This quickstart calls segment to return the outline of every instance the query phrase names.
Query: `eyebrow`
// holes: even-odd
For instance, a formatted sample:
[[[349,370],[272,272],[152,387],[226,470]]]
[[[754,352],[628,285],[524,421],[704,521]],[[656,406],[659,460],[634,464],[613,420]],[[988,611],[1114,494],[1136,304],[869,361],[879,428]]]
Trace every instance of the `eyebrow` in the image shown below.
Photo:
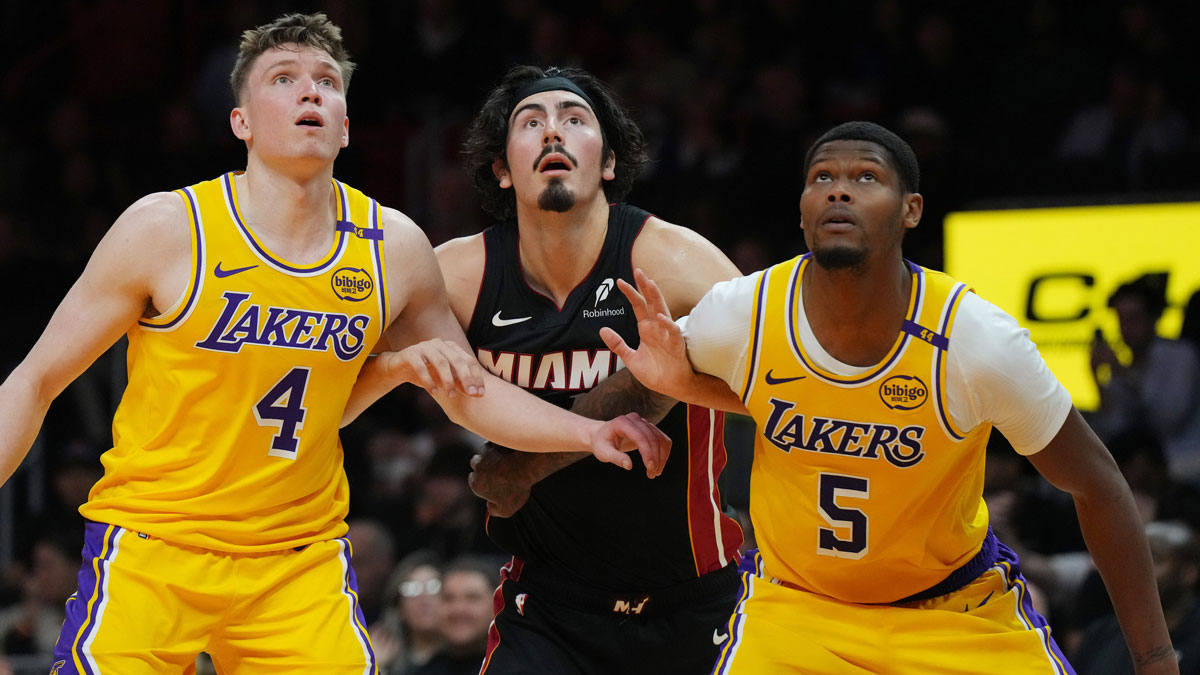
[[[267,72],[280,67],[294,67],[300,64],[300,60],[296,58],[286,58],[279,61],[272,63],[267,66]],[[322,59],[317,62],[320,66],[332,72],[341,77],[341,71],[339,66],[330,60]]]
[[[584,102],[572,99],[568,99],[559,102],[556,107],[559,111],[576,107],[589,111],[594,116],[595,114]],[[518,117],[523,112],[530,109],[539,111],[545,114],[546,108],[542,104],[533,102],[523,105],[515,110],[510,117],[510,123]]]

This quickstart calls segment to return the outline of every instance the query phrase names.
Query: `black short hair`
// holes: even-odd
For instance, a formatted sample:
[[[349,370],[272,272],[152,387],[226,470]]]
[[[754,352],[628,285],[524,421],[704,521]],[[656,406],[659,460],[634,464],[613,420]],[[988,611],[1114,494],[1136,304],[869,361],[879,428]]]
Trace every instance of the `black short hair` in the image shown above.
[[[515,196],[511,189],[501,189],[491,167],[496,159],[506,160],[509,115],[518,101],[514,100],[517,91],[527,82],[546,77],[564,77],[578,85],[593,101],[603,137],[602,157],[606,159],[612,152],[616,156],[615,179],[604,182],[603,187],[607,200],[618,203],[625,198],[648,159],[644,137],[637,124],[619,102],[614,92],[608,85],[582,69],[571,67],[553,67],[546,69],[526,65],[513,67],[488,95],[482,107],[470,125],[464,145],[468,171],[482,199],[482,206],[487,212],[502,220],[512,218],[516,211]]]
[[[1148,314],[1156,320],[1160,318],[1167,306],[1166,291],[1167,277],[1162,273],[1147,273],[1131,281],[1122,284],[1108,297],[1107,306],[1113,308],[1117,299],[1121,297],[1131,297],[1136,299],[1141,303]]]
[[[805,157],[803,175],[807,176],[813,157],[819,148],[830,142],[845,140],[870,142],[880,146],[885,150],[898,173],[905,191],[911,193],[919,193],[919,166],[914,152],[907,142],[891,131],[875,123],[864,121],[853,121],[841,124],[827,131],[812,144]]]

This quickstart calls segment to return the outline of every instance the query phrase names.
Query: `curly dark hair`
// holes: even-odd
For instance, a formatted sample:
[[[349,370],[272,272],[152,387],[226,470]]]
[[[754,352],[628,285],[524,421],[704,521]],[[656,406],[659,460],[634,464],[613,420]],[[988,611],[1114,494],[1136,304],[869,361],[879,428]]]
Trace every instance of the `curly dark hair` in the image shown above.
[[[513,191],[500,187],[491,167],[497,158],[507,163],[506,155],[509,115],[518,101],[514,100],[516,92],[529,81],[546,77],[564,77],[578,85],[595,103],[595,113],[599,121],[603,139],[602,157],[607,158],[612,152],[617,159],[614,179],[603,184],[606,197],[611,202],[623,201],[648,159],[644,137],[639,127],[619,102],[609,86],[582,69],[571,67],[553,67],[546,69],[526,65],[513,67],[488,95],[482,107],[470,125],[464,145],[468,171],[482,199],[483,208],[498,219],[505,220],[515,217],[516,201]]]

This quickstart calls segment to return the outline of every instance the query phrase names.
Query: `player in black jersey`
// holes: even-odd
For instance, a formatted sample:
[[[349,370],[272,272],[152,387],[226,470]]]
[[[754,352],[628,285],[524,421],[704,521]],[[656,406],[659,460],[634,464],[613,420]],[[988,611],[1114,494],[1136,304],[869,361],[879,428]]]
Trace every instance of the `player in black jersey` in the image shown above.
[[[642,135],[606,85],[578,68],[541,70],[528,66],[513,68],[489,96],[469,129],[468,160],[488,211],[502,221],[482,233],[448,242],[437,249],[452,307],[481,363],[495,374],[560,405],[592,417],[635,410],[654,420],[673,440],[673,451],[660,476],[650,481],[643,472],[613,470],[581,455],[559,455],[546,462],[528,462],[522,453],[488,452],[472,479],[477,492],[489,499],[488,534],[515,557],[504,569],[483,674],[500,675],[523,673],[709,673],[726,635],[723,627],[734,604],[740,528],[725,512],[716,481],[725,464],[722,412],[668,401],[636,384],[598,337],[603,325],[636,340],[636,318],[614,281],[632,279],[633,268],[641,268],[664,289],[673,316],[685,315],[714,283],[739,276],[738,270],[715,246],[697,234],[621,202],[646,159]]]

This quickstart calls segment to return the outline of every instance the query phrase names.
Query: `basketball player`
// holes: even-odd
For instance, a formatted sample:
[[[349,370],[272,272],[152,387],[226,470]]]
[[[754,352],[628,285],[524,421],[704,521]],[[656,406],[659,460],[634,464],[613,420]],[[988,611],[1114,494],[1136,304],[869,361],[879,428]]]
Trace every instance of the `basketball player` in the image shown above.
[[[396,379],[423,382],[456,419],[505,444],[532,450],[572,449],[630,463],[616,448],[640,443],[653,472],[661,462],[665,435],[634,416],[603,424],[567,413],[494,378],[486,383],[448,306],[433,250],[413,222],[332,178],[333,160],[348,141],[345,91],[353,69],[336,28],[322,15],[292,15],[245,33],[231,78],[238,104],[231,114],[232,130],[248,147],[247,169],[170,193],[153,194],[138,201],[116,221],[29,355],[0,388],[0,479],[6,480],[27,451],[54,396],[125,331],[129,338],[129,384],[114,421],[114,447],[102,457],[106,472],[80,510],[88,521],[78,592],[68,602],[52,673],[192,673],[198,652],[209,652],[222,673],[307,672],[369,674],[377,671],[358,602],[346,533],[347,488],[337,430],[348,395],[373,344],[394,348],[377,368]]]
[[[674,439],[672,458],[653,482],[635,472],[617,471],[579,455],[495,456],[476,466],[476,491],[521,494],[511,518],[488,517],[488,534],[514,558],[503,570],[484,673],[490,675],[624,673],[708,673],[716,657],[719,635],[736,599],[739,526],[724,514],[716,480],[725,465],[722,412],[673,402],[638,387],[597,336],[601,325],[634,336],[636,318],[614,284],[640,266],[661,282],[672,315],[685,315],[714,283],[736,277],[739,271],[713,244],[694,233],[622,202],[646,159],[642,134],[606,85],[579,68],[514,67],[490,93],[467,133],[468,163],[487,209],[502,221],[479,234],[448,242],[437,249],[452,307],[480,361],[493,373],[565,408],[584,391],[573,410],[604,417],[634,409],[663,419],[659,426]]]
[[[921,268],[901,258],[902,234],[919,223],[923,206],[915,157],[906,143],[878,125],[856,122],[836,127],[817,140],[806,156],[800,219],[810,253],[712,289],[680,327],[670,320],[654,282],[638,274],[643,296],[624,284],[638,314],[641,344],[635,352],[608,330],[604,340],[645,385],[688,401],[695,378],[714,376],[724,381],[758,422],[751,487],[751,514],[760,547],[754,572],[744,573],[742,595],[715,673],[1072,673],[1043,619],[1032,608],[1016,556],[992,534],[982,493],[985,442],[994,425],[1054,485],[1072,494],[1088,546],[1106,583],[1139,673],[1178,673],[1152,576],[1150,556],[1129,489],[1107,451],[1086,425],[1017,322],[943,273]]]

